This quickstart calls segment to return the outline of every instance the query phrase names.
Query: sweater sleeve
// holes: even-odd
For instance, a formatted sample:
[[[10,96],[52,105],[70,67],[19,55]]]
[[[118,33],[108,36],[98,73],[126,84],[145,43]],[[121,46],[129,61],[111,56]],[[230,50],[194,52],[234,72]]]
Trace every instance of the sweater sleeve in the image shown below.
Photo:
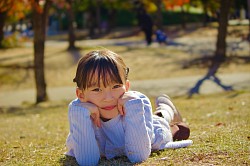
[[[145,114],[143,103],[141,99],[135,99],[127,102],[125,105],[126,114],[124,119],[125,125],[125,151],[126,155],[132,163],[133,162],[141,162],[147,159],[149,156],[151,152],[151,145],[150,134],[146,125]]]
[[[79,105],[80,103],[74,102],[76,103],[71,103],[69,106],[69,113],[70,133],[70,137],[71,135],[70,142],[70,151],[72,151],[74,156],[76,159],[79,165],[97,165],[99,161],[100,157],[100,154],[97,142],[96,142],[94,130],[94,125],[91,120],[90,117],[89,111],[85,108]]]

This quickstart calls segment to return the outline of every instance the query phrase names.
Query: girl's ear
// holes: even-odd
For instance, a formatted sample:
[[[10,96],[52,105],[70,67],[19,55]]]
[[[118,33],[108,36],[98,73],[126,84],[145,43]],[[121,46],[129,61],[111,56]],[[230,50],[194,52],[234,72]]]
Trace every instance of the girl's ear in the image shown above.
[[[78,88],[76,88],[76,95],[81,102],[84,102],[84,95],[83,91]]]
[[[129,80],[126,80],[125,86],[126,90],[127,91],[128,91],[130,87],[130,83]]]

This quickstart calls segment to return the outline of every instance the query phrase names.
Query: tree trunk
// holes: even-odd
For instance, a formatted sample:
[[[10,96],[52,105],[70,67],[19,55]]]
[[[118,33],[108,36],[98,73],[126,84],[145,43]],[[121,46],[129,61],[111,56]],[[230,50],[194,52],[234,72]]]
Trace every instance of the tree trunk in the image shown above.
[[[110,9],[109,9],[108,13],[108,17],[109,19],[107,21],[108,23],[106,32],[108,33],[112,31],[111,30],[116,26],[115,19],[115,17],[117,13],[117,10],[113,8],[112,8]]]
[[[189,92],[189,97],[190,97],[195,93],[199,93],[199,89],[202,84],[204,81],[209,79],[213,81],[225,90],[232,90],[234,89],[230,86],[223,85],[217,76],[215,75],[219,68],[221,64],[225,61],[226,57],[226,39],[227,31],[228,19],[229,11],[232,0],[221,0],[220,3],[220,12],[219,23],[217,39],[215,55],[214,55],[211,66],[210,66],[208,71],[206,75],[196,83],[196,84]]]
[[[6,16],[6,12],[0,12],[0,21],[1,19],[0,24],[0,48],[2,48],[3,47],[2,42],[4,39],[4,33],[3,29],[5,22]]]
[[[73,5],[73,1],[71,0],[69,0],[67,1],[69,5],[68,14],[69,23],[68,32],[68,39],[69,43],[68,50],[74,50],[76,49],[75,44],[75,40],[74,25],[74,15],[72,7]]]
[[[226,57],[226,40],[227,32],[228,20],[229,12],[232,0],[221,0],[220,3],[220,11],[219,22],[217,38],[215,55],[214,55],[211,66],[209,69],[208,74],[211,75],[215,75],[221,64],[225,61]]]
[[[186,20],[187,14],[184,9],[184,5],[182,5],[181,8],[181,16],[182,14],[181,19],[182,17],[181,24],[183,29],[186,29]]]
[[[203,10],[204,14],[203,23],[203,27],[206,27],[207,26],[208,16],[208,1],[206,0],[202,0]]]
[[[42,11],[38,11],[37,7],[33,7],[33,18],[34,38],[33,40],[34,44],[34,69],[36,88],[36,93],[37,91],[36,98],[36,103],[38,103],[49,100],[48,99],[46,88],[45,76],[44,67],[44,54],[45,42],[46,30],[48,11],[51,2],[47,0]],[[39,0],[35,0],[34,5],[40,6],[39,5]]]
[[[89,30],[89,35],[92,39],[95,35],[96,21],[96,14],[93,7],[91,6],[89,10],[87,11],[88,13],[88,17],[86,21],[87,21],[87,25]]]
[[[229,11],[232,0],[221,0],[220,7],[220,12],[219,23],[217,39],[216,48],[214,59],[214,62],[218,62],[221,63],[225,60],[226,56],[226,37],[227,33],[228,19]]]
[[[162,19],[163,21],[162,12],[162,0],[155,0],[155,3],[157,7],[156,18],[157,16],[156,20],[156,24],[157,28],[163,30],[163,26]]]
[[[250,43],[250,0],[247,1],[248,5],[248,13],[249,27],[249,33],[247,38]]]
[[[101,1],[99,0],[97,0],[96,5],[96,20],[98,32],[98,35],[102,34],[101,33],[101,14],[100,7],[101,3],[100,5]]]

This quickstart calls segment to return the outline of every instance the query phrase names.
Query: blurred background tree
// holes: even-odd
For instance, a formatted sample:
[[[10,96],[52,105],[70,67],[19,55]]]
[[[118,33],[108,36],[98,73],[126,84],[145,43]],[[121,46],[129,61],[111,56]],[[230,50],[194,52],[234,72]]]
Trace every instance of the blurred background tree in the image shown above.
[[[30,0],[30,2],[32,6],[33,27],[34,33],[33,41],[34,53],[34,71],[35,75],[36,91],[36,103],[47,101],[48,99],[46,88],[45,74],[44,71],[44,57],[45,43],[46,33],[47,21],[49,9],[52,3],[52,1],[48,0],[44,1],[38,0]]]
[[[187,18],[187,12],[185,11],[189,9],[190,5],[190,0],[164,0],[164,4],[166,9],[173,9],[175,7],[180,7],[181,11],[181,22],[182,28],[184,28],[185,30],[186,26]],[[186,6],[186,10],[185,9]]]
[[[214,81],[214,82],[220,86],[225,90],[232,90],[232,87],[230,86],[223,85],[220,80],[216,75],[217,72],[222,63],[225,62],[226,58],[226,42],[227,30],[229,14],[230,7],[232,4],[232,0],[220,0],[220,4],[219,13],[220,14],[218,23],[219,22],[217,38],[216,47],[215,53],[211,60],[211,64],[206,75],[201,79],[197,81],[196,85],[189,91],[189,97],[196,93],[199,93],[199,90],[204,81],[209,79]]]
[[[10,24],[13,26],[12,31],[13,33],[15,30],[15,23],[24,19],[30,11],[30,5],[26,2],[28,1],[18,0],[1,0],[0,3],[0,48],[3,48],[4,32],[4,26]]]

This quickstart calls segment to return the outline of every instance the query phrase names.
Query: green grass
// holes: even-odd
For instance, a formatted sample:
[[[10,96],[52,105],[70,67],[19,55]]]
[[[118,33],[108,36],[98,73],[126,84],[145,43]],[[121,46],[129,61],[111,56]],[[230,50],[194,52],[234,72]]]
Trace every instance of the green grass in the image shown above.
[[[246,165],[250,165],[250,91],[244,91],[242,92],[228,92],[209,95],[199,95],[187,100],[184,96],[172,98],[174,102],[191,128],[191,134],[190,138],[194,141],[193,145],[187,148],[154,152],[146,162],[137,165]],[[69,129],[67,114],[67,106],[70,101],[61,101],[56,103],[43,103],[37,106],[27,105],[23,105],[19,107],[0,107],[0,165],[40,165],[76,165],[74,158],[70,158],[63,156],[66,151],[65,142]],[[146,47],[138,48],[122,46],[108,46],[106,47],[122,55],[126,63],[131,69],[129,80],[135,80],[156,79],[196,75],[203,75],[207,72],[207,68],[195,67],[183,70],[182,64],[193,56],[186,52],[176,49],[170,49],[167,47]],[[76,63],[70,53],[65,51],[66,47],[64,45],[56,47],[52,46],[46,48],[45,62],[46,66],[46,79],[48,87],[74,86],[72,79],[75,73]],[[33,71],[4,68],[0,68],[0,93],[19,90],[35,88]],[[15,64],[24,65],[32,65],[33,53],[31,48],[26,47],[0,50],[1,61],[1,65],[11,65]],[[231,63],[221,67],[219,73],[250,72],[249,64],[241,63]],[[100,165],[131,165],[125,156],[121,158],[109,160],[101,159]],[[215,29],[199,29],[189,38],[195,38],[206,35],[214,34]],[[82,49],[80,53],[85,54],[90,48],[81,45]],[[248,32],[246,26],[243,32]],[[151,102],[155,100],[150,95]]]
[[[194,141],[193,145],[187,148],[172,150],[165,150],[152,153],[148,160],[138,165],[250,165],[250,118],[250,92],[226,92],[217,94],[195,96],[191,99],[187,99],[183,97],[173,98],[173,100],[191,128],[191,134],[190,138]],[[76,165],[74,158],[67,158],[62,154],[66,151],[65,144],[65,140],[67,136],[69,128],[67,117],[67,106],[68,102],[61,102],[57,103],[44,103],[37,106],[25,106],[18,108],[2,108],[0,111],[0,165]],[[126,157],[110,160],[102,159],[99,165],[132,165],[128,161]]]

